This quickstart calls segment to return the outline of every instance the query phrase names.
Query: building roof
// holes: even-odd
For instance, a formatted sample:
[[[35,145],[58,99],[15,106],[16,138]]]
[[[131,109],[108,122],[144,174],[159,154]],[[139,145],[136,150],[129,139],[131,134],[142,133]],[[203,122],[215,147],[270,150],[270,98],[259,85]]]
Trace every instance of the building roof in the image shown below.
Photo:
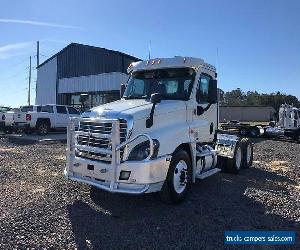
[[[55,57],[56,57],[61,54],[67,50],[71,47],[76,46],[88,49],[94,49],[98,51],[103,51],[103,50],[111,53],[121,55],[126,57],[135,61],[140,61],[141,59],[135,57],[124,53],[122,52],[112,50],[100,47],[98,47],[87,45],[76,43],[71,43],[64,48],[49,58],[47,59],[36,68],[38,68],[44,65],[48,62]]]

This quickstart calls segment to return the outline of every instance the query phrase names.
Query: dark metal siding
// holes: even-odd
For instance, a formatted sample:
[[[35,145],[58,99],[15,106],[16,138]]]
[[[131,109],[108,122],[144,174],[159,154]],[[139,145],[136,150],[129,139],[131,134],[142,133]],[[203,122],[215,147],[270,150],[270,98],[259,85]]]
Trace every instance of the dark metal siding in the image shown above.
[[[103,73],[116,72],[120,72],[127,73],[127,69],[131,62],[137,61],[138,59],[128,55],[115,51],[108,50],[103,48],[100,48],[77,44],[72,44],[69,46],[58,55],[58,66],[57,71],[59,79],[63,78],[67,78],[99,74]]]

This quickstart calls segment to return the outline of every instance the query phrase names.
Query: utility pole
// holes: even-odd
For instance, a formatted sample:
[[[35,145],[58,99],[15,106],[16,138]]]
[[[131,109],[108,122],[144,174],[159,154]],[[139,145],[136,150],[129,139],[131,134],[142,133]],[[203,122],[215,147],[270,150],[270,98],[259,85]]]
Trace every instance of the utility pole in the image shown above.
[[[150,60],[151,56],[151,40],[149,40],[148,49],[148,60]]]
[[[36,60],[37,64],[37,68],[39,65],[39,41],[37,41],[37,56],[36,54],[37,58],[37,62]]]
[[[39,41],[37,41],[37,48],[36,63],[37,64],[36,71],[36,79],[37,77],[37,69],[39,65],[40,50],[39,47]],[[37,97],[37,79],[35,82],[35,93]]]
[[[30,59],[29,68],[29,77],[28,80],[29,78],[28,87],[28,105],[30,105],[30,95],[31,81],[31,56],[28,58]]]

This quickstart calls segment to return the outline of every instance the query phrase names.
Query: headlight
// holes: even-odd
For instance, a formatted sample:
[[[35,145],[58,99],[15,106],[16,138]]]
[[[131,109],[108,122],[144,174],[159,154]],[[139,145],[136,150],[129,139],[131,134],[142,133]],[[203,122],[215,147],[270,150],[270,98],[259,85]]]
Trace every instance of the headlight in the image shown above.
[[[150,152],[150,143],[149,141],[145,141],[135,146],[131,151],[128,157],[129,162],[130,161],[137,160],[143,160],[147,158],[149,156]],[[160,145],[158,140],[154,139],[153,138],[153,142],[154,150],[151,159],[156,158],[158,154],[159,148]]]

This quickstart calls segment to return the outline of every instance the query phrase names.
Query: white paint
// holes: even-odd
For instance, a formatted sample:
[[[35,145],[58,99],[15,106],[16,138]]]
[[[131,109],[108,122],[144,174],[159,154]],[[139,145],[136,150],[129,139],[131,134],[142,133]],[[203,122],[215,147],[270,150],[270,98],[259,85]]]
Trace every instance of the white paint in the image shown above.
[[[48,62],[37,69],[37,86],[36,99],[36,103],[37,105],[48,104],[55,104],[56,102],[56,89],[57,67],[57,57],[55,57]]]
[[[116,72],[106,73],[95,75],[84,76],[68,78],[63,78],[59,80],[58,93],[79,93],[99,91],[105,91],[120,90],[120,86],[122,83],[126,83],[128,79],[128,75],[124,73]]]

